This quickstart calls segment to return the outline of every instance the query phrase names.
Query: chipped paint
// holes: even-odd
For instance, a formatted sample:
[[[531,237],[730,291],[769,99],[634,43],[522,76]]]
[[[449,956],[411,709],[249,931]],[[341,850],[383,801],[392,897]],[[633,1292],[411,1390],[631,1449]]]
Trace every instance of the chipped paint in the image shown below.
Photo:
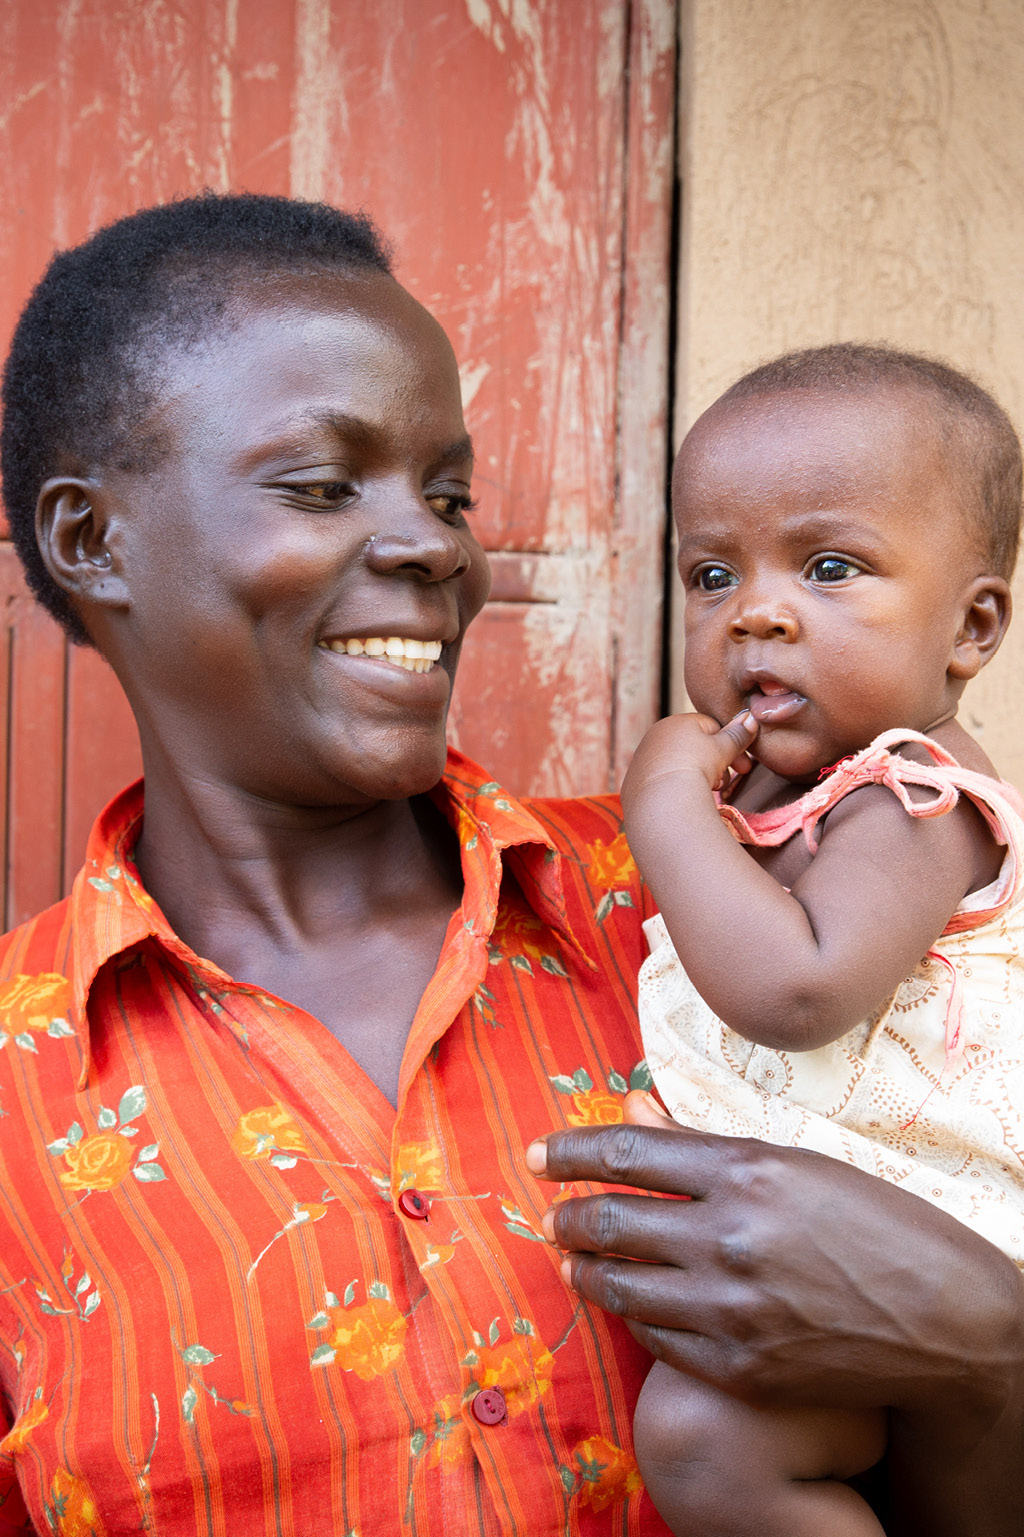
[[[505,52],[504,34],[500,24],[494,17],[487,0],[466,0],[466,9],[470,21],[495,47],[501,53]]]
[[[486,360],[477,360],[472,362],[463,361],[458,364],[463,406],[465,412],[470,411],[481,386],[492,371],[492,364]]]
[[[295,84],[292,113],[290,166],[292,195],[317,200],[325,196],[328,183],[328,164],[331,153],[331,95],[341,85],[331,66],[331,0],[295,0]]]

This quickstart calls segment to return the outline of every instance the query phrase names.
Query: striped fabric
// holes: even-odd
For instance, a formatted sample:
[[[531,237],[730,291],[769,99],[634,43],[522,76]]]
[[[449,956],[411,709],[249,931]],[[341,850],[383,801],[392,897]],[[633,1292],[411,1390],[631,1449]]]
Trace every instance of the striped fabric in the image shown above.
[[[554,1126],[618,1121],[626,1085],[646,1082],[633,1005],[644,901],[612,798],[518,803],[455,752],[434,798],[459,835],[466,889],[407,1041],[397,1113],[318,1020],[255,987],[239,984],[182,944],[140,884],[130,855],[142,812],[142,785],[127,790],[99,818],[71,897],[0,941],[0,1525],[68,1537],[122,1533],[382,1537],[469,1534],[664,1533],[631,1459],[631,1413],[649,1361],[621,1325],[570,1295],[537,1228],[552,1187],[537,1186],[521,1164],[524,1144]]]

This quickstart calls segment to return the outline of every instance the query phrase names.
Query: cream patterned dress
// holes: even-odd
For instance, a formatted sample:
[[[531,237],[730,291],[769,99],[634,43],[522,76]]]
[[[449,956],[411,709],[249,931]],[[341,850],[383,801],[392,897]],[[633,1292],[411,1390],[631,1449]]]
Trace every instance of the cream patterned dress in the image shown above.
[[[844,763],[799,801],[780,810],[746,816],[724,803],[719,811],[741,843],[778,845],[802,830],[813,852],[818,822],[843,796],[868,783],[887,785],[912,816],[944,815],[963,793],[979,808],[1006,854],[996,881],[966,898],[926,957],[875,1014],[831,1044],[806,1052],[779,1052],[750,1042],[718,1020],[688,979],[659,914],[644,924],[651,952],[640,970],[639,998],[644,1047],[659,1093],[675,1118],[689,1127],[714,1133],[745,1136],[826,1153],[912,1191],[974,1228],[1024,1268],[1024,802],[1010,785],[963,769],[939,745],[911,731],[890,731]],[[925,745],[935,763],[913,762],[892,749],[911,740]],[[929,790],[929,800],[910,800],[907,785]]]

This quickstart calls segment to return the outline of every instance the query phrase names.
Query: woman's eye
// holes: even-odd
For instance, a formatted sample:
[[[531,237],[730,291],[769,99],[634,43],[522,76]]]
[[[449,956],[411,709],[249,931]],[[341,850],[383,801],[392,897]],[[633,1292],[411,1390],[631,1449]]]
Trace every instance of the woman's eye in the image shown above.
[[[312,500],[327,503],[334,503],[344,499],[350,488],[345,482],[324,482],[304,485],[295,488]]]
[[[320,506],[332,508],[340,505],[350,499],[354,490],[350,483],[339,481],[323,481],[321,482],[289,482],[279,483],[279,489],[307,504],[312,503]]]
[[[700,589],[707,592],[720,592],[735,584],[737,577],[729,569],[719,565],[709,565],[700,569],[696,575],[696,582]]]
[[[819,558],[810,566],[809,573],[811,580],[823,583],[833,583],[847,580],[859,574],[860,568],[851,562],[840,557],[828,556]]]
[[[475,510],[478,504],[468,493],[436,493],[426,497],[427,504],[440,515],[450,521],[456,522],[466,513]]]

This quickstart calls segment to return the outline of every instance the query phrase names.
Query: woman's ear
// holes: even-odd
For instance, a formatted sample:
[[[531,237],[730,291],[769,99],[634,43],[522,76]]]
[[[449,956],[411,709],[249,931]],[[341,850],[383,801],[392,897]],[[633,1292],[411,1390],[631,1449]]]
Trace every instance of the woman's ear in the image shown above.
[[[1009,584],[1001,577],[986,575],[975,579],[965,596],[965,608],[961,626],[955,640],[948,672],[951,677],[965,682],[973,679],[997,652],[1006,632],[1012,613],[1012,598]]]
[[[86,478],[54,477],[44,483],[38,498],[35,519],[36,537],[42,558],[52,579],[75,601],[111,609],[128,607],[128,595],[119,559],[116,520],[112,518],[107,496],[99,483]]]

